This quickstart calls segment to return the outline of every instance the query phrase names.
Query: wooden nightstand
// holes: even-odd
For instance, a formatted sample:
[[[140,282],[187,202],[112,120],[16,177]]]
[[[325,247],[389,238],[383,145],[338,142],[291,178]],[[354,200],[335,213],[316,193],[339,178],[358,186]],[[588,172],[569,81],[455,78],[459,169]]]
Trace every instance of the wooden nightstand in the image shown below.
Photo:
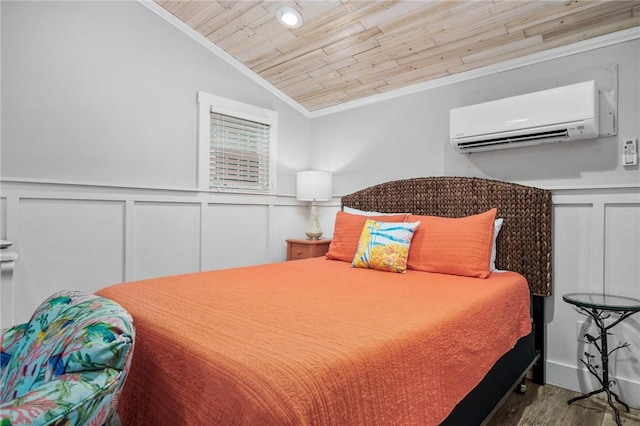
[[[331,241],[330,239],[311,240],[305,239],[287,239],[287,260],[294,260],[311,258],[325,255],[329,249]]]

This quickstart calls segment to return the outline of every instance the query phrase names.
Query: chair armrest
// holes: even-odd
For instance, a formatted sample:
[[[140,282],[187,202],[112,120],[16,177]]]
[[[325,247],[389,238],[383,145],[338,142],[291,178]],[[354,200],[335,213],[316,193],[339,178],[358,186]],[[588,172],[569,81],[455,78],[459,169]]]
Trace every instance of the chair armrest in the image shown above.
[[[53,424],[61,420],[68,420],[64,423],[68,425],[104,424],[113,414],[115,407],[112,403],[114,393],[122,382],[118,379],[125,372],[108,368],[103,370],[65,374],[42,385],[22,396],[0,404],[0,425],[8,420],[12,426],[25,425],[46,425]]]

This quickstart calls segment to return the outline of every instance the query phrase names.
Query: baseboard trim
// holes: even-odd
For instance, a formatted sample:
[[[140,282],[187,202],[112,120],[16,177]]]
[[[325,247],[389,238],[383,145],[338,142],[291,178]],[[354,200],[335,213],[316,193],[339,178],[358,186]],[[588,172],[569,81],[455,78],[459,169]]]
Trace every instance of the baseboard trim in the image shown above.
[[[599,387],[599,383],[596,380],[587,370],[553,361],[547,360],[547,383],[556,386],[582,393],[586,393]],[[614,377],[615,381],[614,389],[621,399],[633,408],[640,409],[640,382],[626,378]]]

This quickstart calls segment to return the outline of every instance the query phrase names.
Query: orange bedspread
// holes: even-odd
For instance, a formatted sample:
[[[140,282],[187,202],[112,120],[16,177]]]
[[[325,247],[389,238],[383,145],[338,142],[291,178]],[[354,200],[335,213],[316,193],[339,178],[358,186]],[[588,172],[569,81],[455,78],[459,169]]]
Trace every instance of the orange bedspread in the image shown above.
[[[132,367],[118,409],[123,425],[199,424],[214,425],[330,425],[438,424],[517,340],[530,332],[529,293],[525,279],[517,273],[499,273],[485,280],[414,271],[398,274],[350,267],[350,263],[319,258],[161,278],[110,286],[97,293],[117,301],[132,313],[137,331]]]

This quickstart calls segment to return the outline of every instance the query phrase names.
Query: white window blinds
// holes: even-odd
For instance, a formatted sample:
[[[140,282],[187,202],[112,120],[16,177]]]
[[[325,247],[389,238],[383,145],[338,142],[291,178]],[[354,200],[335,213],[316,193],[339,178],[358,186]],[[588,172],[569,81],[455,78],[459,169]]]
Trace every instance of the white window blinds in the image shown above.
[[[198,189],[205,191],[238,192],[272,194],[276,192],[275,175],[277,152],[277,112],[198,91],[199,116],[198,149]]]
[[[210,189],[221,189],[225,188],[269,192],[269,161],[270,125],[217,113],[210,112]]]

